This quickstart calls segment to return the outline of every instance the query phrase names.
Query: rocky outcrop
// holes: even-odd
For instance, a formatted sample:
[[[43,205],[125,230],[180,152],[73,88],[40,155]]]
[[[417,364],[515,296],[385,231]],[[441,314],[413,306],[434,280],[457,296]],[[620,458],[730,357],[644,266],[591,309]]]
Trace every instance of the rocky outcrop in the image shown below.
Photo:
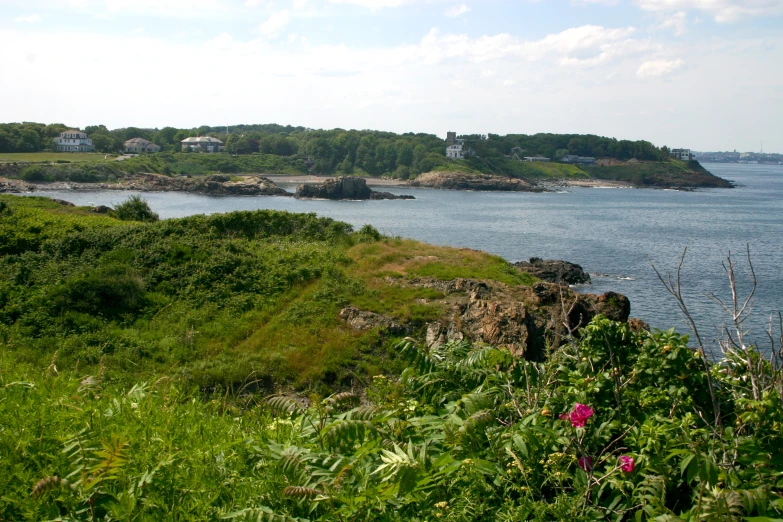
[[[537,278],[547,282],[566,284],[589,284],[591,281],[589,274],[584,271],[580,265],[560,260],[545,260],[534,257],[527,262],[523,261],[513,264],[522,271],[527,272]]]
[[[543,282],[530,287],[509,287],[500,283],[489,283],[468,279],[458,279],[447,281],[430,278],[418,278],[407,281],[389,279],[391,283],[411,287],[433,288],[438,290],[445,296],[435,301],[446,310],[439,320],[426,324],[424,335],[429,347],[452,341],[466,340],[509,349],[515,355],[531,360],[544,360],[548,346],[557,347],[568,334],[578,335],[578,330],[587,325],[598,313],[621,322],[629,321],[630,301],[624,296],[611,292],[600,295],[579,294],[564,286]],[[359,330],[379,327],[383,330],[400,332],[413,329],[412,325],[398,324],[390,318],[348,307],[341,312],[341,318],[352,328]]]
[[[339,318],[353,329],[359,331],[369,330],[375,328],[379,328],[394,335],[403,335],[408,333],[408,329],[387,316],[371,312],[361,310],[352,306],[348,306],[340,311]]]
[[[409,182],[409,186],[457,190],[492,191],[543,192],[544,190],[530,181],[486,174],[469,174],[458,172],[428,172]]]
[[[258,196],[290,196],[292,195],[263,176],[245,176],[233,181],[230,176],[219,174],[202,177],[189,178],[185,177],[172,177],[156,174],[138,174],[118,184],[106,184],[100,188],[113,188],[123,190],[163,191],[177,191],[207,194],[211,195]]]
[[[159,192],[172,191],[198,193],[227,196],[290,196],[294,195],[279,187],[267,178],[260,176],[245,176],[233,179],[227,175],[218,174],[202,177],[169,176],[151,173],[127,174],[115,183],[80,183],[67,181],[31,184],[18,180],[0,178],[0,192],[20,192],[36,190],[105,190]]]
[[[13,193],[30,192],[35,190],[34,186],[26,182],[19,180],[0,177],[0,193]]]
[[[396,195],[386,192],[379,192],[371,190],[367,185],[365,179],[351,176],[344,176],[336,178],[329,179],[319,184],[304,184],[299,186],[296,191],[295,197],[305,199],[353,200],[373,200],[396,199],[414,199],[414,197],[409,195]]]

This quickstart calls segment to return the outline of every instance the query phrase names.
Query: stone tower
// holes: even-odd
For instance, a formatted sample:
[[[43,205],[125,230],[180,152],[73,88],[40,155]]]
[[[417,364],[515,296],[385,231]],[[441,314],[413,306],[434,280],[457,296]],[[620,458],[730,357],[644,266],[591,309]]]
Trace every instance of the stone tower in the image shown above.
[[[454,145],[456,141],[456,132],[448,131],[446,141],[448,146]]]

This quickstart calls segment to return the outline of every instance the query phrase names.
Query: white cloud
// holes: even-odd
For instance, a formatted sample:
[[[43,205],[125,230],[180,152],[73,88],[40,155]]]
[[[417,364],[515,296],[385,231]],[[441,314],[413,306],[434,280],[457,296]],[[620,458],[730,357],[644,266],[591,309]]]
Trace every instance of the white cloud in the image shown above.
[[[681,68],[684,64],[683,60],[679,59],[673,60],[658,59],[644,62],[637,70],[636,76],[640,78],[646,78],[657,77],[670,74],[675,71]]]
[[[293,0],[293,9],[296,10],[302,10],[306,8],[308,4],[308,0]]]
[[[146,28],[142,27],[138,27],[130,31],[130,33],[135,34],[139,34],[144,32]]]
[[[465,4],[460,5],[455,5],[449,8],[446,12],[446,16],[451,17],[458,17],[469,12],[471,8]]]
[[[651,27],[651,30],[672,30],[676,36],[681,36],[686,32],[687,20],[687,13],[684,11],[679,11],[670,15],[666,13],[664,20],[658,24]]]
[[[637,0],[637,4],[641,9],[658,12],[676,12],[684,10],[697,10],[704,11],[712,15],[715,21],[721,23],[733,22],[743,18],[758,16],[774,16],[783,14],[783,0]]]
[[[13,23],[28,23],[32,24],[37,23],[41,21],[40,15],[36,14],[33,14],[28,16],[23,16],[17,17],[13,19]]]
[[[247,7],[265,7],[269,2],[266,0],[246,0],[243,4]]]
[[[111,127],[138,126],[196,126],[213,122],[276,122],[327,128],[362,128],[441,133],[450,127],[461,132],[586,132],[632,139],[648,139],[657,144],[687,143],[694,148],[724,145],[721,135],[736,136],[740,148],[743,134],[763,134],[783,142],[783,131],[774,116],[780,113],[783,70],[769,65],[783,62],[783,35],[745,40],[730,36],[666,48],[655,39],[669,35],[656,34],[640,36],[630,27],[580,26],[530,40],[507,34],[476,36],[430,32],[411,45],[326,45],[306,42],[301,36],[293,45],[275,45],[259,33],[254,40],[239,40],[238,33],[215,31],[208,42],[158,37],[158,30],[135,35],[106,28],[101,32],[10,26],[0,27],[0,41],[15,41],[14,47],[0,47],[0,62],[24,74],[0,76],[0,99],[15,99],[2,113],[7,121],[58,121],[77,126],[103,123]],[[170,78],[156,87],[156,94],[130,110],[115,101],[137,96],[138,85],[130,82],[112,84],[112,88],[93,90],[89,104],[52,95],[51,78],[82,85],[101,84],[104,74],[128,48],[156,49],[145,63],[145,75]],[[50,49],[75,38],[92,51],[78,62],[64,62]],[[203,86],[203,63],[210,63],[210,76],[255,87],[227,92],[219,86]],[[665,111],[652,111],[640,122],[637,108],[652,100],[672,108],[683,117],[676,126]],[[298,16],[289,0],[278,0],[275,5],[289,7],[291,18]],[[279,33],[280,42],[290,35],[292,22]],[[714,106],[732,106],[734,111],[715,111]],[[741,70],[743,75],[725,75],[726,70]]]
[[[386,8],[390,8],[401,7],[405,5],[410,5],[416,3],[421,0],[329,0],[331,3],[356,5],[361,6],[375,10]]]
[[[288,24],[290,21],[290,12],[286,9],[274,13],[264,22],[258,28],[260,33],[266,37],[271,39],[277,37]]]
[[[620,0],[571,0],[570,4],[576,6],[580,5],[584,6],[585,5],[590,5],[601,4],[609,6],[613,6],[618,4]]]

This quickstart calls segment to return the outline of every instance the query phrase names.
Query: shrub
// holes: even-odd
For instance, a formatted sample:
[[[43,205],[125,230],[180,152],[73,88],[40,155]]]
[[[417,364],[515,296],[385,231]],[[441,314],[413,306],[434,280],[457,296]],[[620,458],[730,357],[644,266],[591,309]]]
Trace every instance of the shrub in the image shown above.
[[[47,174],[46,168],[42,166],[38,165],[31,165],[25,167],[21,169],[20,176],[22,180],[30,182],[43,181],[51,181],[51,178]]]
[[[112,214],[116,218],[125,221],[131,221],[154,222],[159,220],[158,214],[153,212],[146,201],[138,195],[132,195],[125,201],[116,207]]]

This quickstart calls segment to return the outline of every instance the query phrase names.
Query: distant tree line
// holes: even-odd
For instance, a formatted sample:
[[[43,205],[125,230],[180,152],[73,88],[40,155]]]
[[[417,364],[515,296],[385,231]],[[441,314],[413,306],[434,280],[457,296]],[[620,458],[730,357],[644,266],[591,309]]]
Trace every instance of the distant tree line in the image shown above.
[[[106,153],[121,152],[126,140],[139,137],[147,139],[162,147],[162,151],[179,152],[182,139],[193,136],[212,136],[224,141],[227,153],[234,155],[267,154],[284,157],[298,156],[315,172],[327,174],[342,173],[348,174],[387,175],[405,179],[452,163],[445,156],[446,142],[433,134],[396,133],[367,130],[312,130],[300,127],[265,124],[224,127],[203,126],[189,129],[168,128],[150,129],[132,127],[109,130],[105,125],[88,126],[83,129],[93,141],[97,151]],[[480,171],[502,170],[503,162],[526,156],[544,156],[556,161],[567,155],[590,156],[598,158],[661,160],[668,158],[668,147],[658,147],[647,141],[633,141],[590,135],[541,133],[533,135],[513,134],[463,135],[471,152],[467,159],[467,164]],[[33,152],[51,149],[53,138],[70,127],[61,124],[11,123],[0,125],[0,152]]]

